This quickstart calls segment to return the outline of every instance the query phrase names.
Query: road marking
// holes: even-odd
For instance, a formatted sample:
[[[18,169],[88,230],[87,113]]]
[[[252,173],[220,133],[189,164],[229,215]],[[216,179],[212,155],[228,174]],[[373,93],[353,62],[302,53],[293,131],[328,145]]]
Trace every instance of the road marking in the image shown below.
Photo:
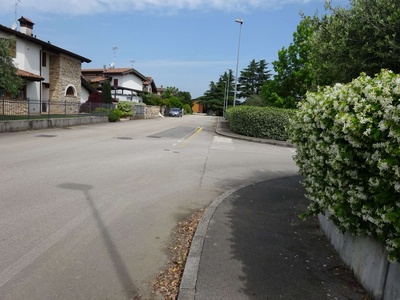
[[[181,148],[185,147],[187,143],[197,135],[203,130],[203,127],[198,127],[197,130],[183,138],[173,145],[174,146],[178,145],[178,143]]]
[[[211,146],[212,149],[229,150],[234,150],[233,142],[231,138],[216,136],[214,136]]]

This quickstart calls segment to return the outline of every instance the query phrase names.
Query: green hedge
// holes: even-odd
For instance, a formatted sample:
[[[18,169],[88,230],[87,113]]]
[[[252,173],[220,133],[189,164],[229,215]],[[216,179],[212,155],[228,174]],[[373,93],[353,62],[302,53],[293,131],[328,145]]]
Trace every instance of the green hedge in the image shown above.
[[[227,109],[227,119],[229,122],[230,130],[233,132],[244,135],[253,137],[270,139],[283,141],[287,140],[287,134],[284,128],[288,125],[290,117],[294,116],[296,111],[292,109],[283,109],[271,107],[240,106],[239,106],[238,106]]]
[[[290,139],[297,147],[296,161],[304,178],[303,182],[311,203],[308,209],[308,214],[329,213],[331,220],[343,231],[349,231],[354,234],[371,236],[385,243],[391,261],[400,261],[400,76],[388,71],[384,71],[372,78],[363,74],[349,84],[323,88],[316,93],[309,93],[306,100],[300,105],[298,113],[289,126]]]

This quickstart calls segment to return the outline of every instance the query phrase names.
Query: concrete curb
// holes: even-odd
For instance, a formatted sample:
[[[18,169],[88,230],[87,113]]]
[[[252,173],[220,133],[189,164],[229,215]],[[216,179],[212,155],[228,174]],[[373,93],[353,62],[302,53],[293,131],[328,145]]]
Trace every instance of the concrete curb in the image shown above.
[[[242,185],[228,191],[224,193],[217,198],[208,206],[203,215],[199,223],[192,241],[188,257],[185,266],[179,290],[178,296],[178,300],[195,300],[196,286],[198,273],[200,260],[207,231],[210,221],[215,211],[220,204],[228,197],[232,194],[241,189],[254,183],[250,184]]]

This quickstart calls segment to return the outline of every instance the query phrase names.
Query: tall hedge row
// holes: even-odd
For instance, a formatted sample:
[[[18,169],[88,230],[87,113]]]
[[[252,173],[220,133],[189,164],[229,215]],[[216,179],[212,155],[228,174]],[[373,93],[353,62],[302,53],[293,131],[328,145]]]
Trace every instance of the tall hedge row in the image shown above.
[[[286,141],[288,137],[285,128],[288,125],[290,117],[294,116],[296,110],[288,109],[283,109],[271,107],[241,106],[237,106],[227,110],[227,118],[229,122],[230,130],[235,133],[253,137]]]
[[[301,103],[297,115],[292,120],[288,129],[290,139],[297,147],[296,161],[304,178],[304,185],[311,203],[309,207],[309,214],[329,213],[334,223],[343,231],[349,231],[354,234],[371,236],[385,243],[391,261],[400,261],[400,76],[384,70],[372,78],[363,74],[349,84],[323,88],[315,93],[308,93],[305,101]]]

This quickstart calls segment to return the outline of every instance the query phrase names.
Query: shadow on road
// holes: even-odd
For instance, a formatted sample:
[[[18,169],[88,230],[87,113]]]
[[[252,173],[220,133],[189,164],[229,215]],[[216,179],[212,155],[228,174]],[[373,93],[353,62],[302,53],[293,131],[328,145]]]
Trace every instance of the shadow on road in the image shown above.
[[[58,186],[61,188],[79,191],[83,192],[86,199],[88,203],[92,210],[94,219],[98,228],[100,232],[104,243],[114,267],[114,269],[124,290],[127,297],[131,298],[138,292],[129,273],[114,243],[111,236],[106,227],[90,195],[90,191],[93,187],[90,185],[75,183],[65,183]]]

